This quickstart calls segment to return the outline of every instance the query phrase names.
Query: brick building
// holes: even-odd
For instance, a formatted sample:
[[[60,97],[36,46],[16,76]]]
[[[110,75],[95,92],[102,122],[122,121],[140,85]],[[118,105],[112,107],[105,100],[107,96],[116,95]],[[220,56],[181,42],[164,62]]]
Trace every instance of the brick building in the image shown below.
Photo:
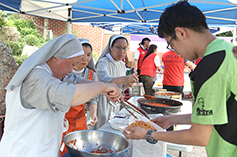
[[[77,37],[80,38],[85,38],[89,40],[92,43],[93,47],[93,53],[95,57],[96,61],[103,50],[106,46],[111,35],[114,35],[110,33],[108,33],[103,29],[96,27],[92,27],[90,24],[86,23],[72,23],[72,27],[71,33]],[[53,36],[54,38],[63,34],[67,33],[68,27],[68,26],[67,22],[49,19],[48,22],[48,30],[50,30],[53,32]],[[43,35],[44,18],[40,17],[26,15],[22,14],[22,17],[33,20],[39,32],[39,33]],[[133,58],[133,52],[127,51],[129,60],[132,60]],[[128,34],[129,35],[125,35],[128,39],[130,42],[130,35]]]

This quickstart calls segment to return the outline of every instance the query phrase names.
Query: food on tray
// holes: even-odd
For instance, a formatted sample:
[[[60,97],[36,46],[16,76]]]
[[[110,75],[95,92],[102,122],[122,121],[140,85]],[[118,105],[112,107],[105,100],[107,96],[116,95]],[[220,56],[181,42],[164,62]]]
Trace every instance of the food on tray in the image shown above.
[[[138,121],[138,120],[134,122],[127,126],[130,127],[141,127],[148,130],[152,129],[157,130],[151,123],[151,122]]]
[[[144,104],[152,106],[165,107],[172,107],[172,105],[170,105],[159,103],[146,103]]]
[[[174,96],[175,95],[180,96],[180,93],[174,92],[158,92],[155,94],[163,96]]]

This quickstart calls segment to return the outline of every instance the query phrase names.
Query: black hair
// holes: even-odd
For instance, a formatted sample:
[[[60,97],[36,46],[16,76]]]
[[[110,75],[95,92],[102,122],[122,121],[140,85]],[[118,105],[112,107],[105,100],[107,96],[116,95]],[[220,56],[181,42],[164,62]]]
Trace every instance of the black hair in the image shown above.
[[[138,44],[140,45],[144,45],[145,41],[150,41],[148,42],[152,41],[150,39],[146,37],[147,38],[143,38],[141,42],[141,43]]]
[[[207,23],[206,22],[206,18],[202,12],[195,6],[190,5],[188,2],[184,1],[181,1],[166,8],[164,12],[162,14],[159,21],[158,32],[159,37],[163,38],[168,36],[172,36],[176,27],[183,27],[191,29],[197,32],[203,32],[204,29],[208,29]]]
[[[154,50],[157,49],[157,45],[153,44],[151,44],[146,54],[143,59],[144,62],[144,59],[150,55],[150,54],[154,53]]]
[[[234,46],[233,49],[233,53],[237,53],[237,46]]]
[[[112,43],[111,48],[113,46],[115,42],[119,39],[125,39],[127,41],[127,45],[129,45],[129,44],[126,38],[122,37],[119,37],[115,39]]]

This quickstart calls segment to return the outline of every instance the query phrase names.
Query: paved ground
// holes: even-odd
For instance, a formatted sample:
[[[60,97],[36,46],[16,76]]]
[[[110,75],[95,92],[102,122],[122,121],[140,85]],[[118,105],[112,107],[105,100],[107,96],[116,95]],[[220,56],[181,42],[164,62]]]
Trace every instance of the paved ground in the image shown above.
[[[190,152],[181,152],[181,157],[207,157],[207,156],[206,152],[205,147],[203,147],[193,146],[193,150]],[[173,157],[179,157],[179,151],[168,149],[167,150],[167,154],[171,155]]]

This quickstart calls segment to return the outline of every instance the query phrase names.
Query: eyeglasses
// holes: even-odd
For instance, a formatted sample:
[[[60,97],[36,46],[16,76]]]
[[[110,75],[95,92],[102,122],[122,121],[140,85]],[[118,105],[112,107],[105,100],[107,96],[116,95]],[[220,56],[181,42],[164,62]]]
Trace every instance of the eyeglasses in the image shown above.
[[[174,47],[172,48],[170,45],[171,41],[173,40],[175,36],[175,31],[171,38],[166,48],[170,50],[171,51],[177,52],[176,51]]]
[[[114,46],[117,50],[122,51],[122,50],[126,51],[130,48],[126,47],[122,48],[123,47],[117,46],[114,45]]]

